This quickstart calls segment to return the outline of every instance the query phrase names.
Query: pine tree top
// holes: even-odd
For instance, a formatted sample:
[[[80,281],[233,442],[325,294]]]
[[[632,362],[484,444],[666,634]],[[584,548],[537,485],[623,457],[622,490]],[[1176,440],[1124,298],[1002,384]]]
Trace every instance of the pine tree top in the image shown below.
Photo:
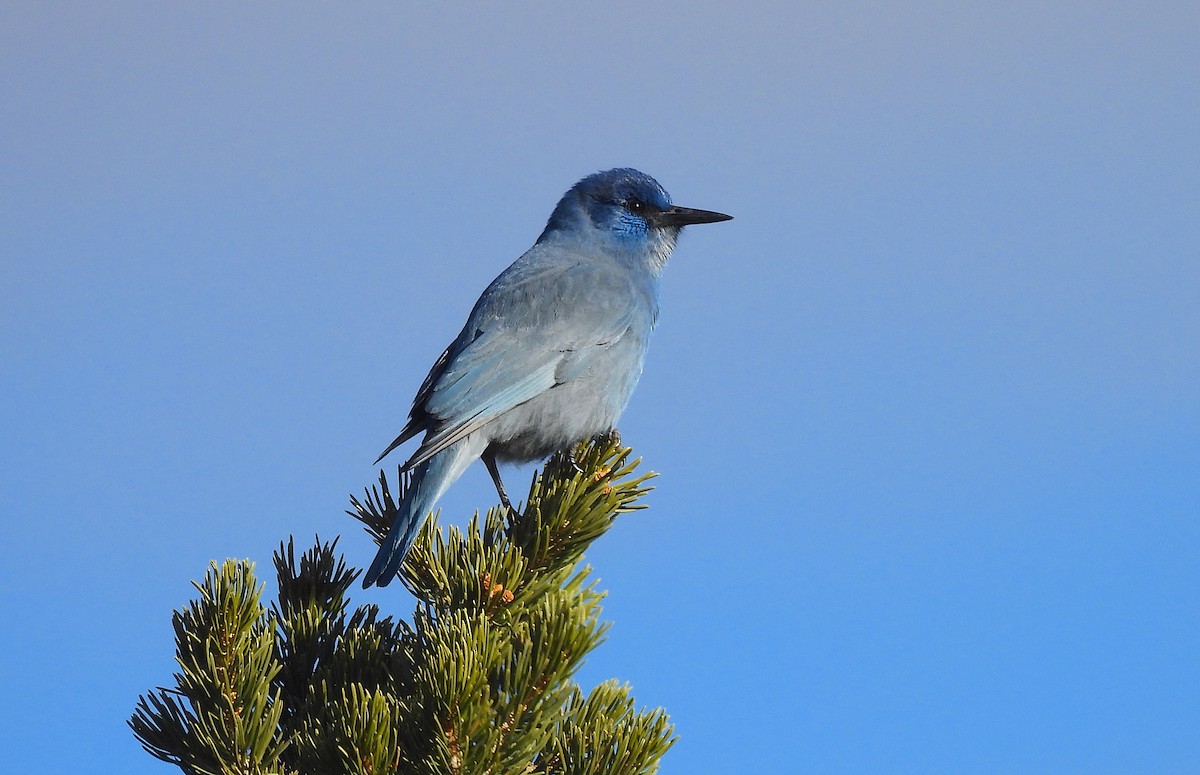
[[[634,475],[639,462],[614,436],[580,446],[571,458],[556,455],[534,478],[526,501],[514,511],[495,506],[463,528],[439,526],[436,515],[428,520],[403,566],[401,580],[418,601],[410,622],[383,616],[374,603],[350,610],[349,591],[360,572],[346,565],[333,542],[317,542],[297,558],[293,540],[281,544],[274,558],[278,595],[269,608],[249,560],[215,562],[197,588],[201,596],[173,615],[178,666],[174,687],[143,695],[129,724],[146,751],[197,775],[289,773],[651,773],[675,739],[664,710],[637,710],[627,687],[609,680],[585,695],[572,679],[587,655],[601,643],[608,626],[600,620],[602,594],[592,581],[582,553],[622,513],[638,509],[651,474]],[[380,541],[408,484],[401,475],[395,498],[385,474],[348,512]]]

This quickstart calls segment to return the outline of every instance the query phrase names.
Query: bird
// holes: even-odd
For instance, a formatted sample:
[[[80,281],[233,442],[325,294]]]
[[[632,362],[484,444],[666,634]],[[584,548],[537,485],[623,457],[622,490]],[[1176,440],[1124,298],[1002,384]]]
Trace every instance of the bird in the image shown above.
[[[587,175],[562,195],[535,244],[490,283],[474,305],[461,332],[437,359],[415,395],[405,426],[374,463],[422,432],[420,445],[400,468],[410,478],[392,524],[363,579],[363,587],[386,587],[397,575],[422,523],[437,501],[473,461],[482,458],[504,507],[512,508],[498,471],[498,463],[525,463],[543,458],[613,430],[642,372],[649,337],[658,317],[660,277],[684,226],[730,220],[732,216],[713,211],[676,206],[664,188],[651,176],[632,168],[616,168]]]

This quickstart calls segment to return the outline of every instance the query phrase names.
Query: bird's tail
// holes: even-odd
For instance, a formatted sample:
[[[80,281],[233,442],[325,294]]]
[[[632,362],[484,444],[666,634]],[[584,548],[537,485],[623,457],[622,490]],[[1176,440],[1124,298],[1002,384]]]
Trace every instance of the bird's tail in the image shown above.
[[[363,587],[367,588],[375,584],[384,588],[395,578],[425,519],[436,502],[479,454],[469,437],[449,447],[418,466],[413,472],[410,485],[398,507],[396,516],[373,561],[363,578]]]

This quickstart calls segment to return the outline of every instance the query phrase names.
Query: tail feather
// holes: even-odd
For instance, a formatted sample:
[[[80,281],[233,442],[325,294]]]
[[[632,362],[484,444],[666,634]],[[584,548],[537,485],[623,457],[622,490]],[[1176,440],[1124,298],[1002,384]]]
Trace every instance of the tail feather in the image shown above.
[[[377,583],[381,587],[386,587],[397,574],[415,538],[422,520],[415,517],[418,513],[412,500],[407,500],[401,504],[399,512],[363,579],[363,587],[368,588]]]
[[[436,502],[446,490],[483,450],[468,437],[414,468],[410,485],[398,507],[396,516],[373,561],[362,579],[364,589],[374,585],[385,587],[396,577],[423,523]]]

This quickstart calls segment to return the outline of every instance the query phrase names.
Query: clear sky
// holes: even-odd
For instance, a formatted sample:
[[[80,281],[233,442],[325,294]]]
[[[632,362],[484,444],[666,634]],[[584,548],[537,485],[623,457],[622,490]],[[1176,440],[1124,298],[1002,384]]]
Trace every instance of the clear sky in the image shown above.
[[[0,573],[0,734],[10,772],[170,772],[141,751],[124,724],[139,693],[171,681],[171,616],[212,559],[251,557],[263,570],[281,538],[340,535],[351,563],[368,564],[374,546],[341,510],[376,474],[369,462],[396,435],[415,389],[488,281],[534,241],[561,192],[585,173],[633,165],[657,177],[680,204],[732,213],[736,221],[687,230],[664,279],[663,310],[642,381],[620,429],[659,477],[647,511],[625,517],[589,552],[615,625],[580,679],[628,679],[640,704],[666,707],[682,736],[662,772],[1200,773],[1200,15],[1194,3],[768,3],[502,4],[290,4],[5,2],[0,8],[0,496],[6,542]],[[443,500],[446,518],[461,521],[495,495],[478,465]],[[412,602],[396,585],[356,596],[407,616]]]

